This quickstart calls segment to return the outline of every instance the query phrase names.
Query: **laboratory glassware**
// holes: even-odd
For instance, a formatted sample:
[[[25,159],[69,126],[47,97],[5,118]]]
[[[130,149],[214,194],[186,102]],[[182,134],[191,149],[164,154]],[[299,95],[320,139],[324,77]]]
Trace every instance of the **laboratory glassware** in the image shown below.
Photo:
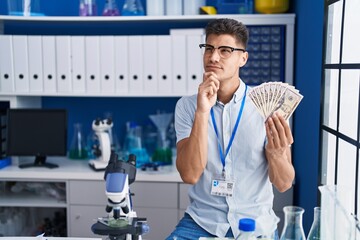
[[[296,206],[285,206],[283,209],[285,217],[285,222],[283,230],[281,236],[280,240],[306,240],[302,223],[302,221],[304,210],[303,208]]]

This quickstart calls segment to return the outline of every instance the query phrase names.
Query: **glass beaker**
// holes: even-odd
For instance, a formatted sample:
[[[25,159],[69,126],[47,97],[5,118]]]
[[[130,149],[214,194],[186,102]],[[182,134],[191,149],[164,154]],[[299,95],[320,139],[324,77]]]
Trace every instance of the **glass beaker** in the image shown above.
[[[314,217],[312,225],[308,235],[307,240],[320,240],[320,226],[321,208],[319,207],[315,207],[314,210]]]
[[[78,123],[75,123],[74,125],[74,129],[72,143],[69,152],[69,158],[72,159],[87,159],[88,157],[88,153],[86,147],[85,140],[83,136],[82,129],[82,124]]]
[[[303,228],[302,221],[304,210],[303,208],[295,206],[285,206],[283,209],[285,217],[285,221],[283,230],[281,236],[280,240],[306,240],[306,239]]]

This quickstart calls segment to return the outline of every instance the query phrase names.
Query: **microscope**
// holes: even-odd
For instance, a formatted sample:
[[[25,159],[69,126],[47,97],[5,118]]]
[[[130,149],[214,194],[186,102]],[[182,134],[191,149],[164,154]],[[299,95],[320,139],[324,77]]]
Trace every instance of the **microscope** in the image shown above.
[[[105,170],[104,179],[106,182],[106,191],[105,191],[108,201],[106,208],[108,215],[107,217],[98,218],[97,222],[92,225],[91,229],[94,234],[108,236],[110,240],[142,240],[141,236],[149,231],[149,227],[146,222],[146,218],[138,218],[135,211],[133,211],[130,192],[129,185],[135,181],[136,171],[136,157],[134,154],[130,154],[127,162],[118,159],[118,155],[112,150],[109,162]]]
[[[98,119],[94,120],[92,124],[92,128],[96,135],[99,141],[99,147],[95,149],[95,154],[93,154],[97,156],[97,159],[90,160],[89,163],[90,167],[94,169],[96,171],[104,170],[108,164],[110,157],[111,153],[111,149],[110,130],[113,126],[113,121],[109,118],[106,119],[102,120]]]

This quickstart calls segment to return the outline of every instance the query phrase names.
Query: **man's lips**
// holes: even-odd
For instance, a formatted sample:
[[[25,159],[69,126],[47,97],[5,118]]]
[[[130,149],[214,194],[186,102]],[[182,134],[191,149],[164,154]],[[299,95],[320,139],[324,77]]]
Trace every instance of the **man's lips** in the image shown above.
[[[222,69],[220,66],[212,65],[207,65],[206,68],[208,70],[215,70]]]

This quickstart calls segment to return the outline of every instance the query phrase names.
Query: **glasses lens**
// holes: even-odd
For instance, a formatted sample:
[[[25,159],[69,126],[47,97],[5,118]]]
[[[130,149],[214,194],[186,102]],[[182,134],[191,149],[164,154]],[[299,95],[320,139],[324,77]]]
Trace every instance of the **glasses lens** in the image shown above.
[[[213,46],[204,44],[205,45],[202,45],[201,49],[203,54],[210,54],[214,51],[214,47]]]
[[[224,46],[223,47],[219,47],[218,50],[219,54],[222,58],[226,58],[230,57],[230,56],[232,52],[232,48]]]

